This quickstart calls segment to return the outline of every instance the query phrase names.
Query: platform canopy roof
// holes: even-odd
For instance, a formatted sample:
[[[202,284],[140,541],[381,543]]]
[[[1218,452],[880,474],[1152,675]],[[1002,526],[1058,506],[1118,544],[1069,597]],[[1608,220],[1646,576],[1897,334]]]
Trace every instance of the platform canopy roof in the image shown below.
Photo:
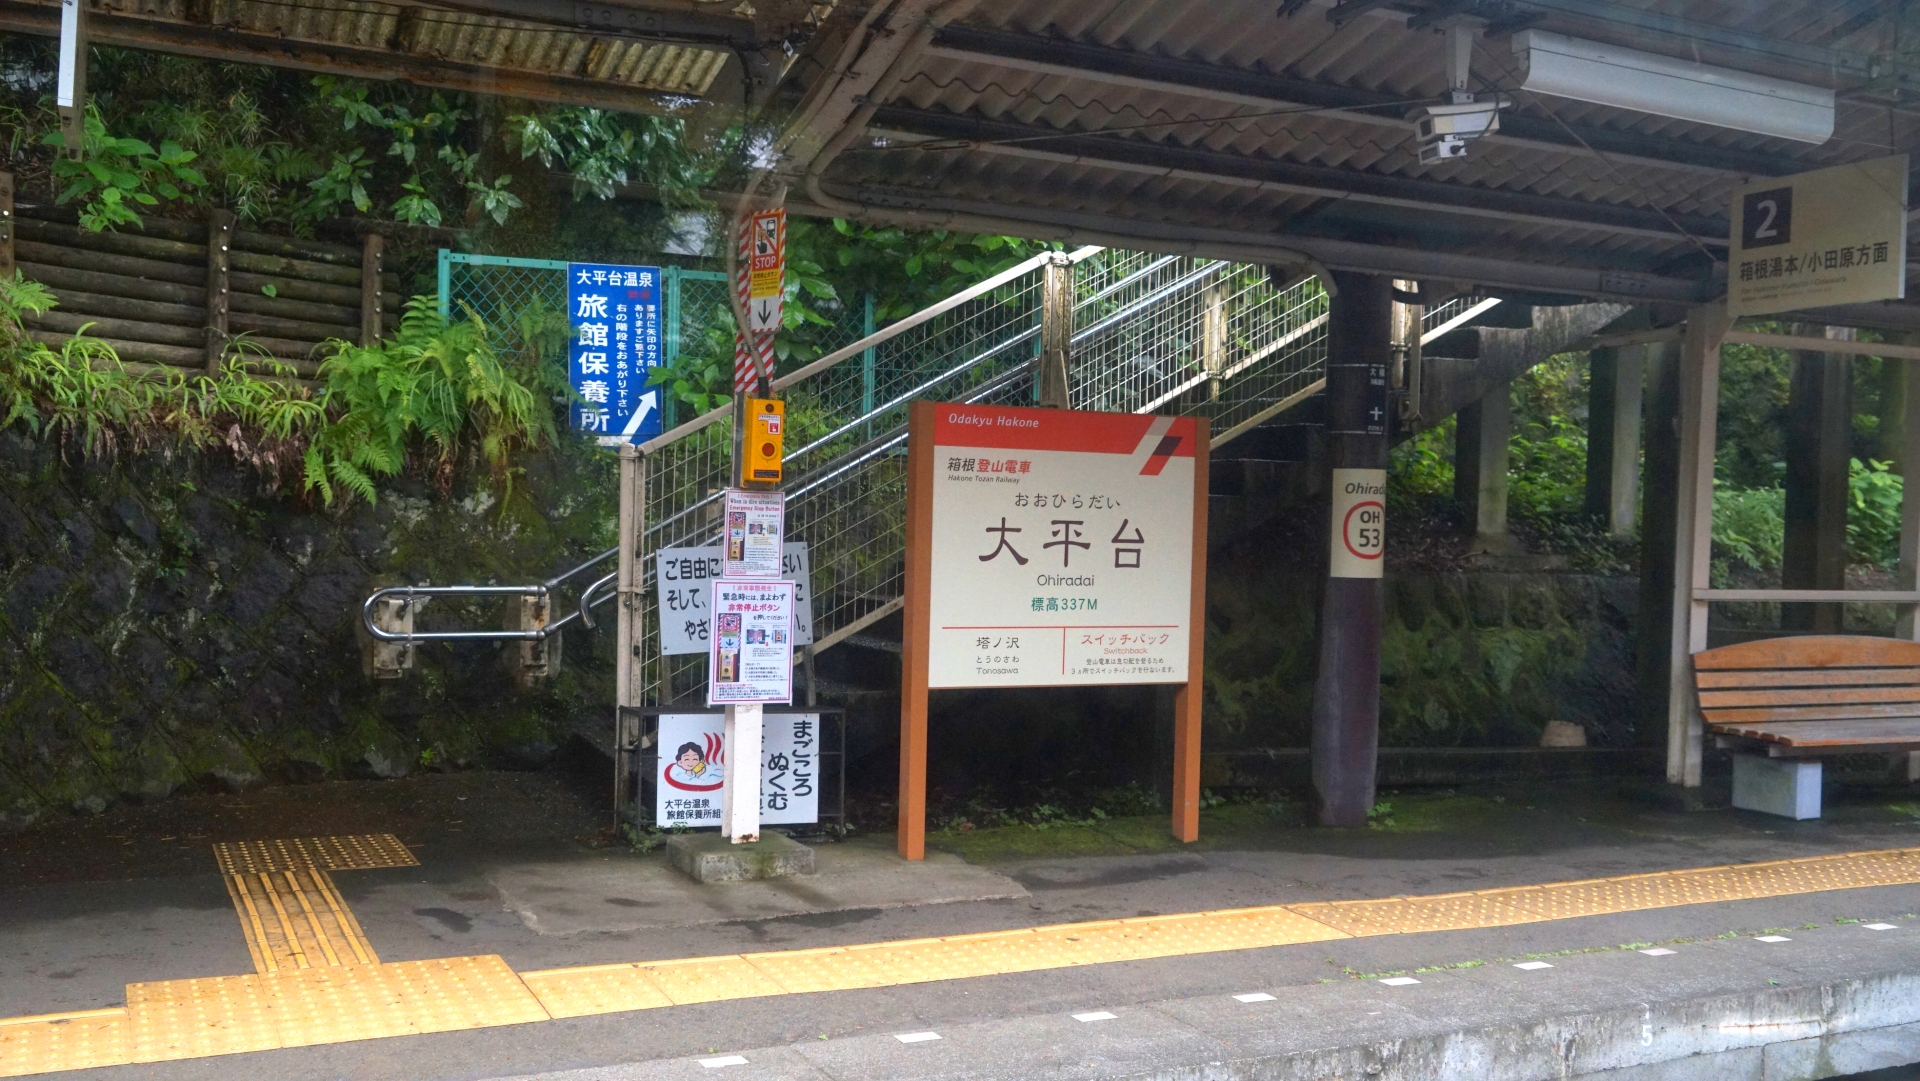
[[[1174,250],[1279,264],[1302,263],[1571,295],[1685,303],[1711,298],[1724,280],[1730,190],[1749,179],[1894,154],[1920,133],[1920,113],[1909,103],[1920,62],[1900,41],[1893,0],[1152,0],[878,0],[868,9],[841,8],[789,76],[790,89],[805,92],[779,172],[792,207],[872,220]],[[1512,37],[1528,28],[1837,91],[1834,135],[1822,143],[1797,142],[1523,90]],[[1477,31],[1470,62],[1473,91],[1511,95],[1498,133],[1474,144],[1465,159],[1422,165],[1409,112],[1448,90],[1444,26],[1460,18]],[[1916,312],[1828,313],[1834,320],[1920,326]]]
[[[834,6],[813,0],[646,0],[241,0],[83,0],[89,4],[89,32],[92,43],[378,79],[399,79],[425,86],[619,110],[686,113],[692,103],[707,101],[732,109],[736,118],[764,100],[800,47]],[[55,36],[60,32],[61,0],[0,0],[0,31]]]

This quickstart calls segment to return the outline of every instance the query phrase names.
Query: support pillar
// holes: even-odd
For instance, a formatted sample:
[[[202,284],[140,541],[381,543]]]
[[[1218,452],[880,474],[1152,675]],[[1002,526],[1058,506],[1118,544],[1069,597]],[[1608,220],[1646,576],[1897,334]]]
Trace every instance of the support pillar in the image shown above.
[[[1680,375],[1678,348],[1674,343],[1658,343],[1648,347],[1646,359],[1645,485],[1642,491],[1639,578],[1635,623],[1636,659],[1636,743],[1656,746],[1664,741],[1669,712],[1669,641],[1673,622],[1676,512],[1678,502]]]
[[[637,710],[645,704],[645,664],[639,653],[644,636],[645,596],[642,591],[644,572],[641,544],[644,533],[645,457],[629,442],[619,447],[618,555],[616,565],[616,710],[614,722],[616,817],[626,814],[631,804],[636,828],[646,816],[646,810],[637,806],[638,792],[633,789],[633,756],[639,752],[642,728]]]
[[[1846,539],[1851,422],[1851,358],[1847,355],[1794,351],[1785,446],[1785,524],[1782,588],[1844,590],[1847,558]],[[1793,603],[1781,605],[1781,629],[1831,634],[1842,631],[1844,606],[1836,603]],[[1850,328],[1800,326],[1797,333],[1834,339],[1852,336]]]
[[[1680,360],[1680,417],[1672,607],[1673,616],[1668,655],[1668,751],[1667,774],[1669,782],[1691,788],[1702,784],[1703,730],[1693,689],[1691,655],[1707,647],[1708,604],[1694,595],[1709,585],[1713,479],[1719,393],[1720,346],[1731,323],[1723,301],[1691,308]]]
[[[1320,616],[1320,650],[1312,714],[1311,766],[1320,823],[1348,827],[1363,826],[1374,803],[1378,737],[1380,668],[1384,585],[1381,577],[1328,577]],[[1385,418],[1387,373],[1391,364],[1391,293],[1388,279],[1347,272],[1333,272],[1336,293],[1331,299],[1327,338],[1327,439],[1331,469],[1385,470],[1388,458]]]
[[[1038,361],[1038,403],[1042,408],[1070,409],[1070,355],[1072,327],[1073,267],[1066,253],[1056,252],[1044,268],[1042,302],[1041,352]]]
[[[1610,537],[1623,540],[1633,536],[1639,492],[1642,390],[1647,346],[1594,349],[1590,354],[1589,433],[1584,512],[1606,520]]]
[[[1511,548],[1507,517],[1509,470],[1509,444],[1512,422],[1510,382],[1500,384],[1478,401],[1462,409],[1457,416],[1455,466],[1455,498],[1463,507],[1475,536],[1474,551],[1503,552]]]

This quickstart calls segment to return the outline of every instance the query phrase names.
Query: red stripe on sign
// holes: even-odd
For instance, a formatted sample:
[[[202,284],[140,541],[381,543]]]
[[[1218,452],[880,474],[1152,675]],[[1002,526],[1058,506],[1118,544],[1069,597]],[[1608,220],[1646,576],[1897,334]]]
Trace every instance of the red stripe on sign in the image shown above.
[[[1159,476],[1168,461],[1174,456],[1184,441],[1178,435],[1163,436],[1141,469],[1140,475],[1151,476]],[[1192,457],[1192,448],[1189,446],[1186,456]]]
[[[1140,414],[1120,414],[1025,408],[942,404],[936,407],[934,441],[937,446],[1032,450],[1049,450],[1132,455],[1141,447],[1151,425],[1166,418]],[[1172,457],[1193,457],[1196,431],[1193,418],[1173,418],[1162,444],[1169,438],[1177,441]]]

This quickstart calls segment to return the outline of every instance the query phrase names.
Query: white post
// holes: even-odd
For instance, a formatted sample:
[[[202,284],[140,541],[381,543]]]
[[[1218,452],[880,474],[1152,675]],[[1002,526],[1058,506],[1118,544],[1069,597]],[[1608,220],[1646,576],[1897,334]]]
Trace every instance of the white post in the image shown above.
[[[638,752],[641,729],[639,718],[630,716],[626,707],[644,706],[645,667],[637,653],[644,636],[645,598],[642,589],[644,572],[642,546],[644,529],[645,461],[638,448],[628,443],[619,447],[619,487],[616,630],[615,803],[617,815],[624,814],[629,804],[633,802],[636,828],[651,812],[636,805],[640,793],[632,786],[633,755]]]
[[[64,155],[78,160],[84,157],[84,120],[88,94],[87,79],[90,43],[87,0],[63,0],[56,86],[56,107],[65,141]]]
[[[1692,678],[1691,655],[1707,648],[1708,604],[1694,599],[1694,591],[1709,586],[1714,458],[1721,342],[1731,323],[1723,301],[1692,308],[1689,315],[1681,359],[1680,435],[1673,616],[1669,670],[1668,781],[1688,787],[1700,786],[1703,736]]]
[[[1903,477],[1902,521],[1898,552],[1896,589],[1908,590],[1920,589],[1920,495],[1914,494],[1904,486],[1905,476],[1920,477],[1920,373],[1909,369],[1902,383],[1904,393],[1901,462]],[[1916,619],[1916,605],[1902,605],[1899,609],[1899,620],[1895,636],[1910,640],[1920,640],[1920,619]],[[1920,362],[1885,359],[1882,363],[1920,364]],[[1920,766],[1920,757],[1914,763]]]
[[[727,756],[722,788],[722,834],[737,844],[758,841],[760,832],[759,803],[763,708],[759,703],[727,706],[723,740]]]

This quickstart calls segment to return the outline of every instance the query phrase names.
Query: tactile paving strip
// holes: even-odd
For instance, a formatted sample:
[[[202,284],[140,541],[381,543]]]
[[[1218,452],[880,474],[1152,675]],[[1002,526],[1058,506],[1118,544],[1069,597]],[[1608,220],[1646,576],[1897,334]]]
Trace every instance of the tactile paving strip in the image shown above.
[[[1743,900],[1876,886],[1920,883],[1920,849],[1901,849],[1666,872],[1432,896],[1289,905],[1294,912],[1355,936],[1482,928],[1721,901]]]
[[[124,1007],[75,1013],[0,1020],[0,1077],[124,1064],[130,1060],[128,1012]]]
[[[325,871],[309,866],[297,869],[225,876],[257,972],[330,966],[376,964],[379,960],[366,936]]]
[[[212,846],[222,874],[259,874],[308,868],[335,871],[418,866],[418,860],[392,833],[220,843]]]
[[[270,974],[182,980],[128,985],[128,1006],[133,1062],[148,1062],[395,1036],[519,1024],[549,1019],[547,1011],[500,957],[491,955],[357,966],[286,970]]]

